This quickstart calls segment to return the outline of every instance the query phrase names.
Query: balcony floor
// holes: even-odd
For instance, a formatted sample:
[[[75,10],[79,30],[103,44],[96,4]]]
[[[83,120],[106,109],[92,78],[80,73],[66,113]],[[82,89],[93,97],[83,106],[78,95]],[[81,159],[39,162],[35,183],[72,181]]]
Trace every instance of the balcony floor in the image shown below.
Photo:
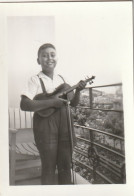
[[[15,185],[41,185],[40,177],[39,177],[35,179],[26,180],[25,178],[25,180],[17,181]],[[76,182],[75,180],[75,185],[86,184],[90,184],[90,183],[78,174],[77,173],[75,174]],[[56,181],[55,186],[57,183],[57,178]],[[24,178],[24,173],[23,176]]]

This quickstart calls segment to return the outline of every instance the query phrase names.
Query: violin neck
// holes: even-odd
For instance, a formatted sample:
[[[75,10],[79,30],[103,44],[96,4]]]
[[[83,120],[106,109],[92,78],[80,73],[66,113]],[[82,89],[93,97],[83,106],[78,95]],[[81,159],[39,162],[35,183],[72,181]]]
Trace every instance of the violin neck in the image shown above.
[[[79,84],[77,84],[73,86],[66,90],[63,94],[66,95],[70,92],[77,88]],[[91,81],[90,85],[92,82],[93,84],[92,80],[96,77],[94,76],[90,77],[92,78],[88,78],[85,80],[83,81],[87,83],[87,82]]]
[[[71,87],[65,91],[65,94],[67,94],[72,91],[78,87],[78,84],[75,85]]]

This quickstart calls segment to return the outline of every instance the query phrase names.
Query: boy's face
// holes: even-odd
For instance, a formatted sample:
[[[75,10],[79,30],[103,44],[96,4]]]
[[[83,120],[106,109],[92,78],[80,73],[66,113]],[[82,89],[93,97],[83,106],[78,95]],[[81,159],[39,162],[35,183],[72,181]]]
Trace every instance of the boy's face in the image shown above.
[[[54,69],[56,65],[57,61],[57,59],[56,50],[52,48],[44,48],[46,49],[42,49],[40,52],[37,60],[40,65],[41,65],[42,69],[42,71],[49,73],[53,72]]]

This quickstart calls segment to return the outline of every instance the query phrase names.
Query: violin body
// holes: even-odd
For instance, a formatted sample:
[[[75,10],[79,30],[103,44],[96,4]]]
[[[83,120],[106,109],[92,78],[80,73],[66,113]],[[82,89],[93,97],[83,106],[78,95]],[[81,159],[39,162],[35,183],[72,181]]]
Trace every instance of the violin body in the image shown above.
[[[66,100],[70,100],[69,101],[73,98],[74,95],[73,91],[70,92],[66,95],[63,93],[67,91],[66,90],[70,89],[70,85],[66,83],[64,83],[62,84],[52,93],[43,93],[39,94],[34,97],[34,100],[47,100],[57,98],[61,98]],[[57,109],[53,107],[50,108],[41,110],[37,112],[41,117],[48,117],[54,113]]]
[[[45,100],[57,98],[61,98],[69,101],[73,98],[74,95],[73,90],[77,88],[78,86],[78,84],[75,85],[71,87],[69,84],[65,83],[62,84],[58,87],[56,89],[53,93],[43,93],[39,94],[34,97],[34,100]],[[48,117],[54,113],[57,109],[53,107],[49,107],[51,108],[41,110],[37,112],[41,117]],[[91,80],[95,79],[95,76],[92,76],[90,79],[89,77],[85,80],[83,80],[87,83],[88,81],[90,85],[91,84],[94,82]]]

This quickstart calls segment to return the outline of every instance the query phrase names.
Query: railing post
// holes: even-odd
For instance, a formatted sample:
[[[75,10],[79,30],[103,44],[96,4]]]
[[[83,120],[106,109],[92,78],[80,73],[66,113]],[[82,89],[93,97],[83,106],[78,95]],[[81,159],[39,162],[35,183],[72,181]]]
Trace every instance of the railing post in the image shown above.
[[[93,142],[94,138],[93,137],[93,132],[94,131],[90,130],[90,138],[91,144],[90,142],[91,147],[90,145],[88,153],[89,158],[91,161],[91,163],[93,167],[93,171],[92,175],[93,173],[93,178],[92,180],[94,180],[91,182],[95,183],[96,181],[96,169],[98,165],[99,161],[99,157],[97,151],[98,150],[94,147]],[[89,99],[90,97],[89,101],[90,109],[93,109],[93,93],[92,88],[89,88]]]
[[[26,110],[25,112],[25,128],[27,128],[27,123],[26,114]]]
[[[94,162],[94,158],[92,158],[93,162],[92,165],[93,163],[93,174],[92,172],[93,176],[93,183],[95,183],[96,177],[96,170],[95,172],[96,168]],[[93,149],[93,131],[91,129],[90,133],[91,147],[92,155],[93,157],[93,152],[94,154]],[[91,92],[92,92],[92,91],[91,90]]]
[[[125,162],[123,162],[121,168],[121,183],[125,184],[126,182],[126,173]]]
[[[92,92],[92,88],[89,88],[89,96],[90,100],[89,98],[90,103],[89,101],[90,107],[92,110],[93,106],[93,99]]]
[[[92,183],[95,184],[96,182],[96,169],[99,163],[99,156],[96,148],[94,147],[93,142],[93,130],[90,130],[90,143],[91,141],[88,151],[88,157],[91,164],[93,168],[92,172],[93,178],[92,179]]]
[[[92,88],[89,88],[89,97],[90,97],[89,101],[90,103],[89,102],[90,106],[91,110],[93,107],[93,101]],[[90,135],[91,147],[90,145],[91,151],[91,156],[94,156],[93,155],[93,132],[94,131],[90,130]],[[93,168],[93,174],[92,172],[93,176],[93,184],[95,182],[96,178],[96,170],[95,172],[96,168],[94,164],[94,158],[92,157],[92,162],[93,160],[92,164]]]
[[[20,125],[20,129],[21,127],[21,112],[19,108],[19,115]]]
[[[15,129],[9,129],[9,141],[11,146],[10,149],[9,157],[10,165],[10,185],[15,185],[15,173],[16,159],[16,136],[17,130]]]
[[[15,113],[15,109],[13,110],[14,114],[14,128],[16,128],[16,124],[15,117],[16,119]]]

